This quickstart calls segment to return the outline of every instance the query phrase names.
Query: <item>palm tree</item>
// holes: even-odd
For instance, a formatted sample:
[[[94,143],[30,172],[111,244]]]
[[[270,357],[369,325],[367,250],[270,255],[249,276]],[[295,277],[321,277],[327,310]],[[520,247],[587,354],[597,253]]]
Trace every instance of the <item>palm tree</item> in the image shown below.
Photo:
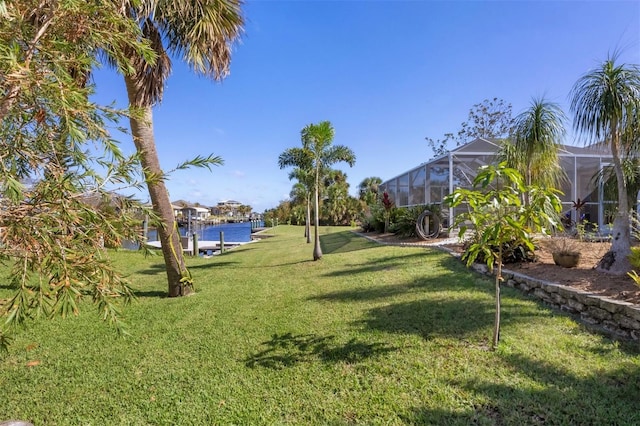
[[[311,217],[311,196],[313,189],[313,176],[310,170],[305,170],[297,166],[289,175],[289,179],[297,179],[298,183],[294,187],[296,198],[303,199],[305,203],[306,210],[305,223],[305,236],[307,240],[307,243],[311,243],[310,229]]]
[[[325,179],[323,187],[327,188],[324,198],[326,201],[325,205],[326,209],[326,217],[328,217],[331,224],[337,225],[344,224],[347,215],[349,199],[349,185],[347,181],[347,176],[342,170],[331,170]]]
[[[530,107],[515,118],[510,142],[504,143],[501,155],[509,165],[519,171],[525,179],[525,185],[535,184],[547,187],[558,187],[565,176],[559,162],[558,154],[560,143],[566,132],[565,128],[566,116],[558,104],[546,101],[542,98],[532,99]]]
[[[355,197],[349,195],[349,199],[347,201],[347,208],[346,212],[348,223],[353,224],[359,217],[363,211],[362,201]]]
[[[242,204],[243,205],[238,206],[237,211],[243,222],[246,218],[248,218],[253,209],[252,208],[251,206]]]
[[[319,237],[319,197],[322,181],[330,166],[338,162],[345,162],[351,166],[355,163],[355,154],[348,147],[340,145],[332,145],[335,132],[333,127],[329,121],[324,121],[317,124],[310,124],[303,128],[301,132],[302,148],[289,148],[282,153],[279,158],[279,165],[282,169],[287,166],[293,166],[298,167],[313,176],[314,204],[314,247],[313,256],[314,260],[319,260],[322,256]]]
[[[621,160],[627,193],[627,199],[630,206],[636,201],[640,190],[640,158],[636,156],[624,158]],[[617,180],[615,170],[609,166],[600,169],[591,179],[591,183],[594,187],[598,187],[602,186],[604,200],[611,200],[617,197]],[[605,220],[606,222],[606,213]]]
[[[322,256],[319,237],[319,196],[322,172],[330,168],[330,166],[338,162],[345,162],[351,166],[355,165],[355,155],[351,149],[342,145],[338,145],[332,146],[335,130],[329,121],[323,121],[317,124],[310,124],[303,129],[301,133],[303,144],[311,153],[312,157],[312,167],[314,171],[314,247],[313,256],[314,260],[319,260]]]
[[[358,186],[360,200],[364,201],[368,207],[369,206],[373,205],[377,202],[378,198],[379,187],[383,182],[380,177],[373,176],[365,178]]]
[[[130,59],[134,68],[133,73],[124,75],[130,106],[134,113],[130,119],[130,126],[135,146],[140,156],[152,204],[161,221],[158,232],[166,267],[170,297],[183,295],[191,292],[190,279],[184,260],[168,193],[163,179],[164,174],[159,161],[154,138],[152,107],[161,101],[165,84],[171,69],[171,54],[179,55],[197,73],[218,80],[227,75],[232,45],[240,36],[244,24],[241,12],[242,0],[142,0],[137,8],[130,7],[128,13],[139,22],[143,33],[158,57],[152,65],[132,52]],[[208,157],[208,164],[221,164],[219,157]]]
[[[626,180],[624,175],[623,162],[631,147],[630,142],[637,139],[638,135],[629,135],[629,133],[637,131],[637,121],[640,108],[640,68],[636,65],[616,65],[617,53],[607,59],[597,68],[587,73],[578,80],[572,89],[570,96],[571,109],[574,114],[574,129],[581,134],[588,136],[590,141],[596,143],[605,142],[610,148],[617,184],[618,208],[613,225],[613,236],[611,249],[604,256],[598,264],[598,270],[619,274],[626,273],[630,267],[628,257],[631,245],[629,207],[627,196]]]
[[[298,181],[299,182],[294,183],[289,194],[290,200],[296,210],[294,213],[295,223],[299,224],[305,223],[305,237],[308,235],[307,229],[308,225],[308,220],[306,224],[304,219],[309,211],[310,193],[307,187]],[[310,238],[307,238],[307,243],[310,243]]]

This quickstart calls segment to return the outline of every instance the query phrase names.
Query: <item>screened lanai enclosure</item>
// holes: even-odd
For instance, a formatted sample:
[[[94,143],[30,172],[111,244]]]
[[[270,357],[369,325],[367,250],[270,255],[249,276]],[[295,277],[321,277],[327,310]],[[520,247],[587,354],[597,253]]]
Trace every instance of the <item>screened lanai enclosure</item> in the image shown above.
[[[499,140],[478,138],[454,149],[447,154],[423,164],[384,182],[380,187],[381,192],[386,191],[397,207],[405,207],[429,204],[440,204],[442,208],[444,220],[443,225],[446,229],[461,208],[447,209],[442,203],[444,197],[459,187],[471,188],[479,167],[497,162],[496,155],[500,146]],[[580,220],[586,220],[599,226],[604,231],[613,220],[617,203],[615,198],[606,199],[602,186],[594,177],[603,168],[610,166],[611,158],[608,148],[590,147],[581,147],[562,145],[559,154],[561,166],[567,176],[559,189],[564,193],[560,197],[563,204],[563,216],[574,223]],[[581,209],[576,210],[573,203],[579,200],[586,203]]]

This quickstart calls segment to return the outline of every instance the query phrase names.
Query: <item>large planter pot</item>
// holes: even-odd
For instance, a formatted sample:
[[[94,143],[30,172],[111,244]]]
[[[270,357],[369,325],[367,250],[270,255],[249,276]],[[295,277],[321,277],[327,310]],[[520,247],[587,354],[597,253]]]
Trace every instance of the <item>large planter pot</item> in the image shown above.
[[[566,268],[570,268],[575,267],[578,265],[580,258],[580,252],[552,252],[553,259],[555,264]]]

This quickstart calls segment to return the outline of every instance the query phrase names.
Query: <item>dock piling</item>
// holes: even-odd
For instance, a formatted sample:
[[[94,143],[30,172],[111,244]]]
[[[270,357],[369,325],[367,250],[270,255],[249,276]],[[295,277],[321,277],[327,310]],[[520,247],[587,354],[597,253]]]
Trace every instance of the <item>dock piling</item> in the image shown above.
[[[199,255],[198,242],[198,238],[197,233],[194,232],[192,235],[193,245],[193,250],[192,254],[193,256],[197,256]]]

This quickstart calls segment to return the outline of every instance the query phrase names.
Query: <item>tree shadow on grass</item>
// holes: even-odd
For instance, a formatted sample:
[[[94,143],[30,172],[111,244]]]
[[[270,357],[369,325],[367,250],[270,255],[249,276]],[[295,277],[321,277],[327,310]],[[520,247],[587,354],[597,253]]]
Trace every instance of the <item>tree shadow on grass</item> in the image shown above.
[[[402,419],[408,424],[571,424],[640,424],[640,412],[636,409],[640,394],[640,367],[631,361],[608,369],[607,365],[586,375],[576,373],[544,359],[535,359],[519,354],[502,356],[501,361],[508,363],[515,376],[525,376],[533,382],[527,386],[522,385],[520,380],[511,381],[497,377],[493,380],[466,379],[454,380],[449,384],[474,400],[486,402],[472,405],[464,410],[448,410],[422,407],[414,409],[412,413]]]
[[[320,241],[322,252],[325,254],[341,253],[373,248],[377,244],[355,234],[349,230],[344,230],[346,231],[332,233],[323,235],[320,236]]]
[[[415,334],[427,340],[442,337],[460,339],[466,339],[482,331],[490,331],[493,324],[494,314],[494,305],[491,300],[465,299],[459,297],[454,300],[432,300],[426,299],[388,305],[371,309],[364,319],[356,321],[357,325],[369,329],[399,334]],[[503,324],[508,321],[503,318]]]
[[[256,248],[254,243],[247,243],[235,247],[227,248],[224,253],[220,254],[223,256],[235,255],[250,251],[258,249]]]
[[[363,320],[356,321],[358,325],[370,329],[393,333],[410,334],[416,334],[427,340],[441,337],[465,340],[471,338],[484,346],[486,342],[479,335],[489,336],[493,327],[495,312],[495,301],[491,298],[466,297],[458,296],[450,299],[425,299],[408,302],[392,304],[371,309]],[[515,326],[519,323],[526,323],[535,317],[548,317],[553,315],[552,311],[539,308],[535,305],[524,305],[516,300],[513,304],[503,298],[501,310],[501,328]]]
[[[408,264],[420,262],[425,263],[433,263],[434,266],[446,268],[452,273],[465,270],[464,266],[456,259],[445,255],[441,251],[430,249],[425,249],[424,251],[416,252],[412,252],[396,256],[391,256],[359,264],[350,264],[346,265],[345,269],[334,271],[323,275],[329,277],[333,277],[352,276],[358,274],[375,272],[390,271],[400,268],[406,268]]]
[[[311,297],[310,300],[324,300],[342,302],[376,300],[408,293],[423,293],[448,291],[475,290],[491,293],[493,292],[492,286],[488,278],[476,274],[468,270],[455,259],[448,257],[439,257],[434,265],[442,269],[442,273],[434,275],[420,277],[408,282],[401,282],[385,285],[375,285],[352,289],[342,290]],[[348,276],[350,270],[354,274],[375,272],[397,267],[407,266],[406,257],[401,256],[397,259],[392,259],[374,263],[370,265],[362,265],[358,268],[350,267],[345,270],[330,273],[326,276]]]
[[[602,344],[594,345],[588,348],[589,352],[594,353],[592,354],[603,356],[615,351],[619,351],[630,356],[640,356],[640,346],[637,341],[623,339],[619,339],[604,330],[592,327],[586,324],[577,324],[587,332],[599,338]]]
[[[396,350],[397,348],[388,346],[383,343],[375,343],[359,342],[354,338],[343,344],[335,342],[335,336],[318,336],[314,334],[305,334],[295,335],[291,333],[280,334],[274,334],[270,340],[261,344],[267,348],[243,360],[249,368],[262,367],[276,369],[281,369],[301,363],[306,363],[318,360],[325,362],[342,362],[355,363],[373,357]]]
[[[390,303],[369,309],[363,319],[356,321],[357,325],[364,328],[392,333],[415,334],[428,340],[438,337],[465,339],[480,332],[489,335],[494,322],[495,302],[491,283],[485,279],[474,279],[471,275],[461,278],[453,274],[445,277],[420,278],[411,282],[330,293],[313,297],[312,300],[324,300],[347,303],[389,299]],[[536,304],[525,302],[526,298],[514,289],[502,289],[501,322],[503,327],[527,321],[534,317],[554,315],[551,310],[542,308]],[[414,300],[393,303],[392,299],[409,293]]]
[[[246,269],[257,269],[276,268],[280,267],[285,266],[299,265],[308,263],[310,264],[315,262],[311,259],[307,259],[303,260],[282,263],[274,264],[265,264],[249,265],[245,265],[241,268]]]
[[[150,290],[138,291],[134,290],[133,292],[136,298],[166,298],[168,297],[168,293],[166,290],[162,291],[158,290]]]
[[[422,278],[406,283],[397,283],[388,285],[344,290],[323,294],[311,297],[307,300],[313,300],[343,302],[352,302],[376,300],[387,298],[409,293],[419,293],[423,294],[427,292],[449,291],[460,290],[469,288],[469,284],[452,276],[447,277],[429,278]]]
[[[505,425],[504,421],[498,407],[490,403],[467,405],[467,409],[448,410],[441,408],[436,409],[424,408],[417,408],[411,411],[409,415],[399,415],[404,424],[419,425],[438,425],[457,426],[480,425]],[[537,424],[534,422],[528,422],[522,424],[530,425]],[[545,423],[536,423],[540,425]]]
[[[146,269],[136,271],[136,273],[138,273],[144,275],[155,275],[163,273],[163,274],[166,273],[166,267],[164,263],[159,263],[157,264],[151,265]]]
[[[213,260],[212,262],[195,265],[188,265],[187,267],[189,270],[206,269],[234,266],[239,264],[241,262],[226,260],[228,261],[221,261]]]

